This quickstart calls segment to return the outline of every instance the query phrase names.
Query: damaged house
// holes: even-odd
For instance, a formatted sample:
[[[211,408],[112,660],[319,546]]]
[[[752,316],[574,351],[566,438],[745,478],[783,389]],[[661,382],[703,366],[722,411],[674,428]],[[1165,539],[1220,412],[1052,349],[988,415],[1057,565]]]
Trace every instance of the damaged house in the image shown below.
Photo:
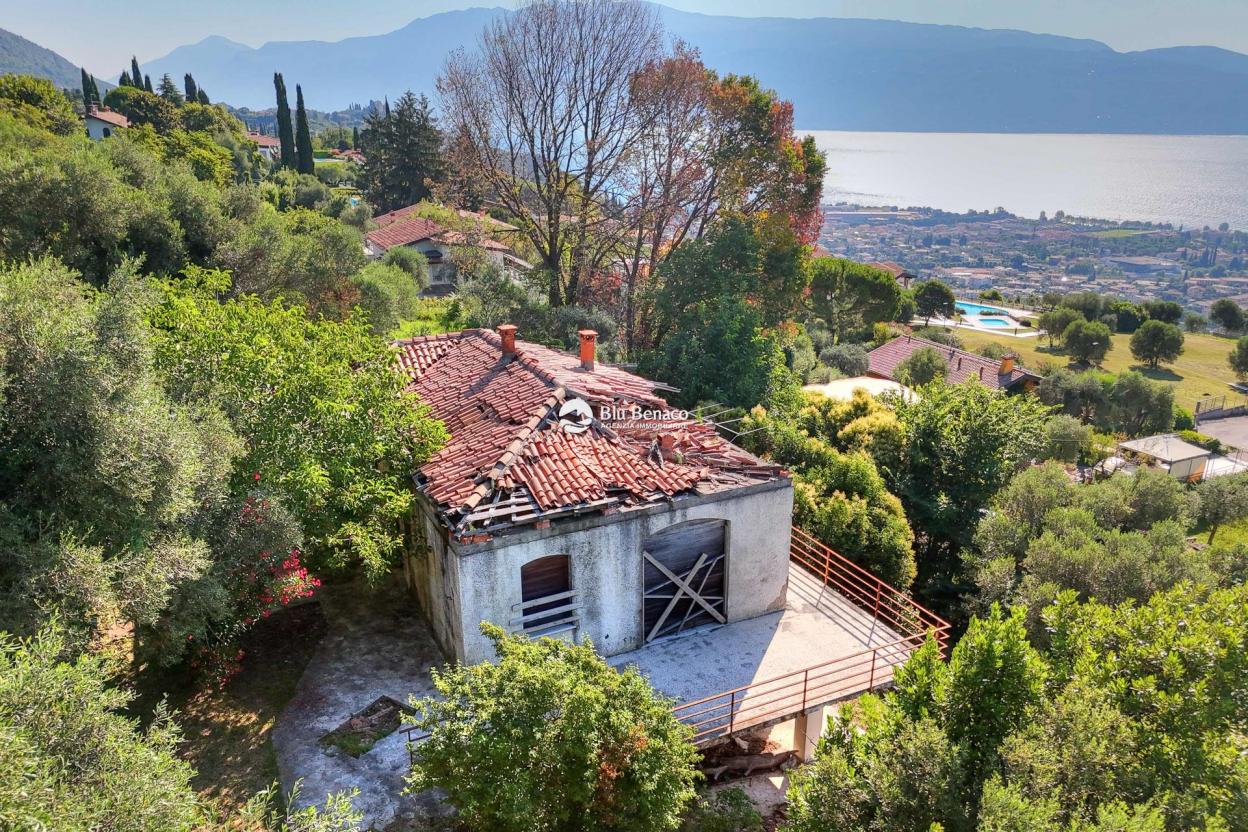
[[[750,619],[785,608],[793,492],[788,474],[729,443],[710,426],[670,407],[661,396],[662,385],[595,360],[596,332],[580,331],[580,356],[517,340],[514,325],[493,331],[475,330],[409,339],[397,344],[413,390],[447,426],[452,439],[416,473],[418,496],[406,533],[405,580],[418,597],[442,650],[465,663],[492,658],[492,645],[478,630],[485,619],[514,632],[591,640],[603,655],[615,655],[701,627]]]

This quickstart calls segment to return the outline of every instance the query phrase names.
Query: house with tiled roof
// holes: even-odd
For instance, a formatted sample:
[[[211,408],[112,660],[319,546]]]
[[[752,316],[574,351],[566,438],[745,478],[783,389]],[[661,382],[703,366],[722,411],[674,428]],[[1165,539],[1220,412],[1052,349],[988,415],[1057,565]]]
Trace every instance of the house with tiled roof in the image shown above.
[[[596,359],[596,332],[582,331],[578,356],[518,339],[514,325],[496,331],[472,330],[403,340],[396,344],[412,390],[447,427],[451,440],[415,473],[416,506],[404,529],[408,552],[403,571],[445,652],[468,663],[492,657],[492,645],[477,629],[483,619],[517,632],[592,639],[599,652],[609,656],[708,625],[725,625],[785,608],[793,489],[786,471],[731,444],[710,425],[668,404],[661,394],[672,389]]]
[[[470,235],[460,230],[448,228],[434,221],[418,215],[419,205],[411,205],[375,217],[373,221],[377,227],[365,235],[365,249],[369,256],[379,258],[392,248],[403,246],[414,248],[424,254],[430,266],[430,294],[445,294],[453,290],[458,281],[457,269],[450,252],[457,247],[476,247],[482,252],[488,262],[498,267],[504,275],[517,279],[533,267],[517,255],[510,246],[489,235],[517,231],[515,227],[484,215],[461,211],[461,218],[476,220],[481,228],[490,232]]]
[[[98,140],[112,136],[117,129],[129,128],[129,121],[127,117],[106,107],[101,107],[93,104],[85,111],[84,120],[87,132],[91,139]]]
[[[1000,359],[993,359],[918,337],[906,335],[893,339],[868,353],[869,366],[867,375],[877,378],[895,380],[898,367],[918,351],[927,348],[935,350],[945,362],[947,368],[945,380],[954,384],[973,379],[991,388],[1014,392],[1031,390],[1043,379],[1040,375],[1021,366],[1013,355],[1007,355]]]
[[[280,151],[281,149],[280,140],[276,137],[265,135],[254,131],[247,133],[247,138],[257,146],[257,151],[267,162],[272,163],[277,162],[280,158]]]
[[[904,288],[908,289],[912,280],[914,280],[916,276],[904,267],[897,263],[892,261],[873,261],[868,263],[870,267],[889,273]]]

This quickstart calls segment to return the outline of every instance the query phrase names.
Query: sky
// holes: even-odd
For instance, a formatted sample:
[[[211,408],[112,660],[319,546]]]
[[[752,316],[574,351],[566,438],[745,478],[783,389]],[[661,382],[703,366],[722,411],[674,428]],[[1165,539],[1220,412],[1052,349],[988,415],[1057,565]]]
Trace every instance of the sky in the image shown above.
[[[161,57],[176,47],[216,34],[253,46],[276,40],[331,40],[389,32],[419,17],[469,6],[515,6],[514,0],[370,0],[361,3],[338,0],[34,0],[0,0],[0,26],[49,48],[105,77],[117,74],[134,53],[143,61]],[[862,17],[995,28],[1010,28],[1100,40],[1121,51],[1178,45],[1213,45],[1248,53],[1248,0],[943,0],[666,0],[664,4],[688,11],[746,16],[830,17]]]

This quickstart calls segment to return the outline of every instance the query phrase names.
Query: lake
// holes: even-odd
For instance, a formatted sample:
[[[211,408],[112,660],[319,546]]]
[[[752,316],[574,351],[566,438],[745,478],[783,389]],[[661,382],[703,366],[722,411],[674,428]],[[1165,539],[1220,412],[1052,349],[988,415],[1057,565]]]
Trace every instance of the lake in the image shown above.
[[[958,212],[1002,207],[1021,216],[1037,217],[1041,211],[1118,220],[1138,220],[1213,227],[1228,221],[1232,228],[1248,230],[1248,136],[1179,136],[1076,134],[874,133],[806,130],[829,155],[824,199],[871,205],[928,206]]]

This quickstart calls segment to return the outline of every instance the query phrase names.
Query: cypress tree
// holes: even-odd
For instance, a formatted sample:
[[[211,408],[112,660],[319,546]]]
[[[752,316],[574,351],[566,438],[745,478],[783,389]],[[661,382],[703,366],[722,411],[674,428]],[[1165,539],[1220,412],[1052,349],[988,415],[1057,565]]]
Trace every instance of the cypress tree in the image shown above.
[[[197,92],[197,102],[203,105],[208,105],[211,103],[208,96],[202,87],[198,87]]]
[[[88,79],[90,86],[93,103],[98,106],[102,105],[102,98],[97,83],[92,75],[88,75]]]
[[[194,102],[198,101],[198,88],[194,79],[191,73],[185,73],[184,78],[185,101],[190,102]]]
[[[359,151],[360,140],[360,136],[359,129],[358,125],[353,126],[352,148]]]
[[[296,162],[295,155],[294,139],[287,93],[281,73],[274,73],[274,81],[277,103],[277,117],[278,135],[280,146],[280,167],[294,167]]]
[[[133,86],[128,70],[123,70],[119,78],[118,86],[122,87]]]
[[[141,71],[136,57],[132,56],[131,69],[131,73],[132,85],[138,88],[142,88],[143,84],[143,75]]]
[[[297,83],[296,88],[297,95],[296,116],[297,168],[300,173],[313,174],[315,167],[311,136],[301,88]]]
[[[154,94],[153,86],[149,75],[144,75],[144,88],[146,92]]]
[[[81,85],[84,107],[89,109],[92,103],[91,84],[88,74],[84,68],[80,68],[81,76]]]

